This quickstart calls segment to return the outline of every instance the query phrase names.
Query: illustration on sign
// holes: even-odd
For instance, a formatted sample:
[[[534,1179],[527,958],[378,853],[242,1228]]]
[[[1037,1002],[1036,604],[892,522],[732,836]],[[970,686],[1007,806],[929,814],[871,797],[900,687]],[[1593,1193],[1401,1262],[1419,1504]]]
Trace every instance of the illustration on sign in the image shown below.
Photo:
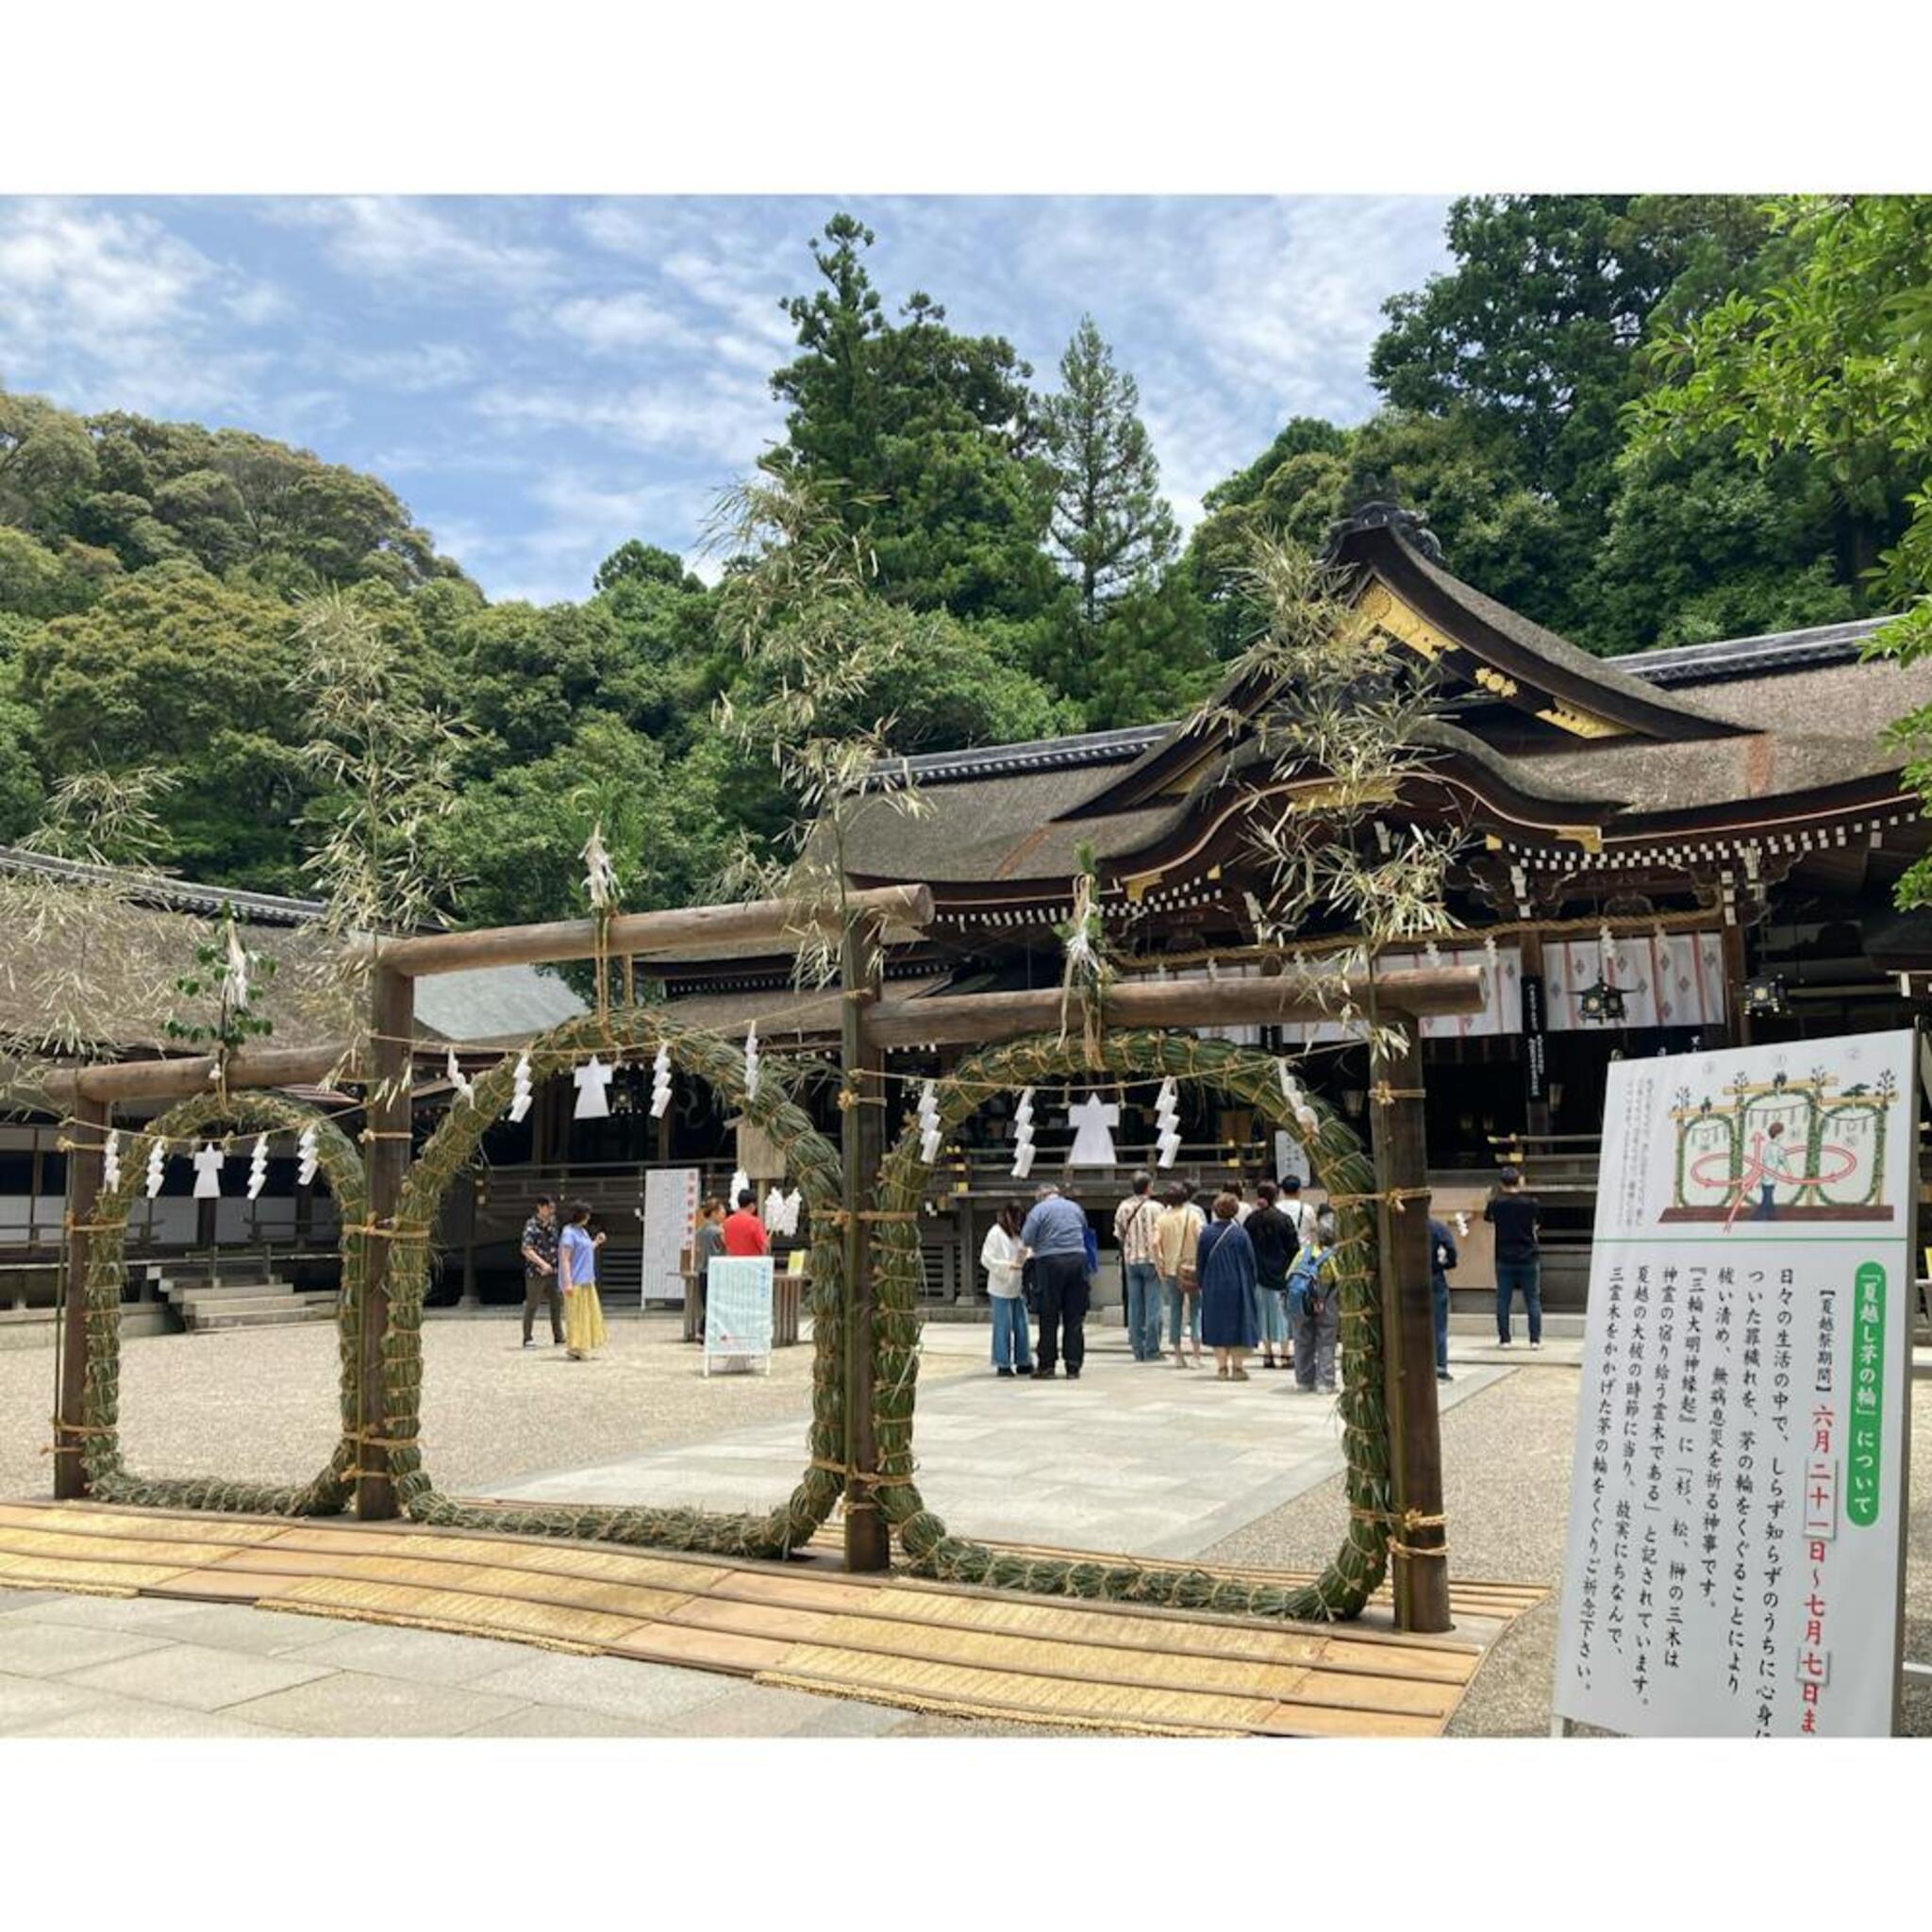
[[[1716,1091],[1695,1094],[1688,1083],[1677,1088],[1669,1116],[1674,1131],[1675,1180],[1673,1200],[1660,1218],[1668,1222],[1717,1222],[1728,1230],[1742,1217],[1755,1221],[1891,1222],[1897,1209],[1886,1197],[1886,1153],[1889,1118],[1900,1100],[1900,1082],[1890,1068],[1870,1078],[1846,1081],[1841,1074],[1820,1065],[1796,1078],[1781,1070],[1759,1081],[1740,1072]]]

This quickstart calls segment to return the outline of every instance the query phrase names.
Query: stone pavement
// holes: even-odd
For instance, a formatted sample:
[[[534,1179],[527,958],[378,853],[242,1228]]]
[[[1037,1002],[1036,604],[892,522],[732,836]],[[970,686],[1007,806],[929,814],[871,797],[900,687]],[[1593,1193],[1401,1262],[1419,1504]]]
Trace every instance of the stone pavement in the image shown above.
[[[491,1639],[357,1624],[243,1607],[0,1591],[0,1736],[452,1737],[992,1735],[1003,1728],[754,1685],[740,1678],[622,1659],[564,1655]],[[1294,1391],[1292,1375],[1252,1369],[1248,1384],[1221,1384],[1212,1372],[1132,1363],[1119,1330],[1095,1332],[1082,1379],[1037,1385],[969,1373],[989,1346],[985,1327],[933,1324],[924,1341],[933,1370],[957,1376],[922,1391],[916,1438],[925,1499],[960,1533],[1172,1557],[1196,1554],[1330,1477],[1343,1465],[1335,1400]],[[790,1492],[802,1468],[803,1426],[794,1419],[548,1475],[508,1471],[478,1491],[512,1497],[701,1502],[717,1509],[769,1506]],[[1440,1393],[1450,1407],[1518,1367],[1546,1358],[1517,1347],[1491,1367],[1463,1363]]]
[[[618,1658],[565,1655],[491,1639],[350,1623],[247,1607],[0,1591],[0,1738],[487,1737],[491,1738],[988,1735],[988,1726],[753,1684],[740,1678]]]
[[[1134,1363],[1119,1330],[1091,1336],[1087,1366],[1078,1382],[966,1376],[921,1391],[915,1432],[921,1491],[928,1506],[958,1534],[1163,1557],[1193,1555],[1336,1474],[1342,1466],[1341,1428],[1334,1398],[1296,1391],[1293,1374],[1252,1369],[1246,1384],[1222,1383],[1212,1370]],[[488,1495],[525,1500],[700,1505],[717,1510],[761,1509],[782,1502],[799,1479],[802,1449],[799,1427],[790,1424],[761,1426],[585,1468],[505,1477],[482,1486]],[[925,1351],[943,1359],[985,1353],[985,1328],[935,1324],[926,1330]],[[1491,1384],[1517,1355],[1533,1363],[1541,1357],[1520,1348],[1503,1354],[1500,1367],[1465,1367],[1441,1391],[1445,1408]]]

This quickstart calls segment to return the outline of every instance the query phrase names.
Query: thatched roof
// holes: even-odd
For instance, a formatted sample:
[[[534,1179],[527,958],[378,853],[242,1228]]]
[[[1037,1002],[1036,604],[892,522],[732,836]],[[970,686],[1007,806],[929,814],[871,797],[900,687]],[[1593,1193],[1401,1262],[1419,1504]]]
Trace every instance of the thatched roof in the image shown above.
[[[127,1053],[184,1051],[166,1032],[169,1017],[202,1018],[175,990],[176,978],[193,970],[195,948],[214,937],[221,905],[233,903],[249,950],[274,964],[274,974],[259,980],[251,1008],[272,1022],[276,1045],[319,1045],[350,1036],[357,1019],[327,969],[332,950],[316,922],[323,908],[312,902],[237,892],[165,878],[116,881],[111,899],[101,891],[109,875],[0,847],[0,892],[10,891],[16,915],[29,892],[42,924],[12,916],[0,928],[0,1040],[30,1044],[44,1039],[51,1017],[75,1005],[91,1044]],[[417,987],[417,1026],[422,1035],[481,1044],[513,1044],[581,1013],[585,1005],[562,979],[527,966],[469,970],[424,979]]]
[[[1607,741],[1590,748],[1519,757],[1510,761],[1516,769],[1565,784],[1584,785],[1622,797],[1644,814],[1698,809],[1739,799],[1793,794],[1902,769],[1906,754],[1881,737],[1887,725],[1908,709],[1932,701],[1932,661],[1902,667],[1889,660],[1844,662],[1725,684],[1724,708],[1753,729],[1748,736],[1690,743]]]

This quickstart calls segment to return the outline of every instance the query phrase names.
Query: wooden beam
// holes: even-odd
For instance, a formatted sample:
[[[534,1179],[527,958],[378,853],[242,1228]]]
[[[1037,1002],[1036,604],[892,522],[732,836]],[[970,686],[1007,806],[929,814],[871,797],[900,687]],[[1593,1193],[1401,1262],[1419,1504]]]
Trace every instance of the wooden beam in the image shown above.
[[[1117,983],[1107,995],[1108,1024],[1126,1028],[1313,1023],[1332,1016],[1341,999],[1338,978],[1272,977]],[[868,1041],[881,1048],[991,1043],[1054,1028],[1060,1024],[1060,993],[1049,990],[878,1000],[868,1012]],[[70,1111],[80,1099],[114,1103],[181,1098],[211,1087],[215,1061],[208,1056],[104,1064],[48,1075],[44,1088],[50,1103]],[[1480,968],[1472,967],[1398,969],[1376,976],[1379,1008],[1399,1018],[1479,1012],[1484,1008]],[[344,1041],[310,1047],[244,1047],[228,1060],[225,1082],[231,1091],[311,1084],[327,1076],[350,1050]],[[402,947],[484,937],[465,934],[399,943],[383,956],[389,965]],[[853,902],[862,909],[879,894],[858,894]],[[512,930],[536,933],[565,928],[533,927]],[[345,1078],[362,1077],[352,1066]]]
[[[73,1109],[79,1137],[69,1151],[66,1197],[68,1221],[64,1268],[64,1302],[58,1339],[59,1353],[53,1480],[55,1499],[64,1501],[85,1498],[89,1481],[82,1454],[87,1358],[87,1276],[92,1238],[89,1227],[96,1213],[104,1169],[104,1142],[109,1124],[109,1109],[101,1102],[82,1099]]]
[[[83,1101],[105,1103],[177,1099],[211,1089],[217,1062],[208,1055],[96,1065],[48,1074],[43,1087],[49,1101],[71,1112]],[[316,1084],[340,1064],[349,1048],[341,1041],[303,1047],[256,1047],[240,1050],[228,1062],[225,1083],[230,1090],[260,1089]]]
[[[784,941],[810,929],[836,927],[841,913],[837,905],[773,899],[620,915],[610,920],[603,950],[610,957],[758,941]],[[594,921],[576,921],[434,934],[384,942],[380,957],[387,969],[413,977],[482,967],[561,962],[593,958],[599,949]],[[929,924],[934,912],[930,888],[915,883],[853,892],[846,903],[855,914],[918,928]]]
[[[1311,1023],[1331,1018],[1341,1004],[1340,981],[1331,976],[1118,982],[1108,990],[1105,1010],[1108,1026],[1120,1029]],[[1061,992],[1057,989],[880,1000],[866,1016],[869,1038],[880,1047],[992,1043],[1058,1028],[1061,1023]],[[1393,971],[1375,976],[1378,1009],[1395,1019],[1480,1012],[1484,1006],[1482,968],[1442,967]]]

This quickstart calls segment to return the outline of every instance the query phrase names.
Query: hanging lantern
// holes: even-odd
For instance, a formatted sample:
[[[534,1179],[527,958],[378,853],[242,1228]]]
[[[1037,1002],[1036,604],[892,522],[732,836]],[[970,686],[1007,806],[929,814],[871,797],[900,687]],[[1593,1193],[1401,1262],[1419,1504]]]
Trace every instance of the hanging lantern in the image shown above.
[[[1593,1023],[1614,1024],[1622,1022],[1625,1016],[1625,998],[1623,991],[1601,976],[1593,985],[1583,990],[1578,995],[1578,1009],[1583,1019]]]

